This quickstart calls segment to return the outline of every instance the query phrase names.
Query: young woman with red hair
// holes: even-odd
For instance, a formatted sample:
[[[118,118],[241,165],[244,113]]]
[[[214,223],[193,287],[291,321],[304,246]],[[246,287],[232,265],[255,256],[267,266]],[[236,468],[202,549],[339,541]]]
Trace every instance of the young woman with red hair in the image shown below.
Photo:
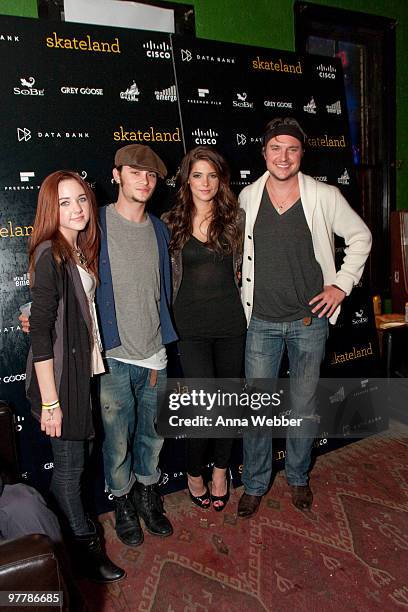
[[[95,197],[87,183],[76,173],[69,171],[58,171],[49,175],[43,182],[39,192],[38,203],[29,249],[29,264],[32,301],[30,319],[31,347],[28,359],[26,387],[33,415],[40,422],[42,431],[50,437],[54,460],[54,468],[51,483],[51,492],[68,522],[74,537],[77,550],[80,554],[82,569],[87,577],[99,582],[111,582],[124,578],[125,572],[111,562],[103,551],[94,525],[86,516],[81,499],[81,479],[83,474],[88,441],[94,437],[91,406],[90,385],[91,376],[104,372],[94,301],[94,294],[97,282],[97,262],[99,238]]]

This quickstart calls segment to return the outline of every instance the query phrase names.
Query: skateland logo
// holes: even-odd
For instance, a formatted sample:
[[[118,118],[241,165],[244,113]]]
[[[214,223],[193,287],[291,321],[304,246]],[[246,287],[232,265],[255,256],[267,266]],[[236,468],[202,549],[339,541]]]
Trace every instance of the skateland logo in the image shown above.
[[[14,95],[33,96],[44,96],[45,89],[34,88],[35,81],[36,81],[34,77],[31,76],[27,78],[22,77],[20,80],[21,87],[14,87],[13,91]]]
[[[84,95],[95,95],[102,96],[104,93],[103,88],[80,87],[72,86],[61,86],[60,90],[62,94],[79,95],[77,94]]]
[[[160,131],[151,126],[144,130],[125,130],[123,126],[119,126],[118,130],[113,132],[113,141],[125,141],[148,142],[181,142],[180,128],[178,127],[172,132]]]
[[[173,85],[168,88],[162,90],[158,90],[154,92],[157,101],[168,101],[173,102],[177,100],[177,96],[176,87],[177,86]]]
[[[218,63],[229,64],[235,64],[236,58],[234,57],[228,57],[216,55],[212,55],[198,54],[200,53],[193,54],[191,50],[187,49],[180,49],[181,60],[184,62],[189,62],[193,60],[204,62]]]
[[[258,56],[252,60],[252,68],[255,70],[262,70],[287,73],[297,75],[303,73],[301,61],[300,60],[294,64],[285,62],[281,58],[264,60]]]
[[[330,105],[326,105],[326,107],[327,113],[332,114],[342,115],[341,105],[340,101],[338,101]]]
[[[236,95],[236,99],[232,103],[233,107],[244,108],[248,108],[253,109],[254,107],[254,103],[247,100],[248,93],[247,95],[246,91],[241,93],[237,92]]]
[[[130,102],[138,102],[139,100],[140,91],[135,81],[133,81],[133,83],[124,91],[120,92],[120,98],[126,100]]]
[[[317,137],[311,138],[311,137],[307,139],[308,145],[315,148],[346,148],[345,136],[344,135],[334,138],[330,137],[326,134],[322,137]]]
[[[331,365],[336,365],[370,356],[372,356],[373,352],[371,342],[365,346],[361,346],[358,348],[354,346],[352,351],[343,353],[332,352],[331,356]]]
[[[350,183],[350,176],[347,170],[348,169],[345,169],[342,175],[337,179],[337,183],[343,185],[349,185]]]
[[[264,102],[264,106],[266,107],[275,108],[288,109],[292,110],[294,107],[294,105],[292,101],[279,101],[275,100],[265,99]]]
[[[316,69],[317,73],[320,78],[329,79],[335,79],[336,77],[336,67],[329,65],[320,64],[320,65],[316,67]]]
[[[327,176],[314,176],[314,178],[316,181],[323,182],[327,182],[328,180]]]
[[[45,38],[46,47],[53,49],[59,49],[76,50],[85,52],[104,53],[121,53],[119,41],[118,37],[114,38],[112,42],[104,41],[100,41],[92,39],[91,35],[85,35],[85,37],[81,39],[73,38],[68,38],[59,37],[55,31],[51,35]]]
[[[217,132],[211,129],[206,130],[202,130],[198,128],[196,130],[192,131],[192,135],[194,139],[195,144],[200,145],[215,145],[217,142],[217,138],[219,135]]]
[[[367,324],[368,322],[368,318],[369,317],[365,316],[364,310],[362,307],[361,309],[357,311],[354,313],[354,317],[352,319],[352,324],[354,325],[358,325]]]
[[[26,237],[30,236],[33,229],[32,225],[26,226],[15,225],[12,220],[8,220],[4,225],[0,225],[0,238],[5,238]]]
[[[19,43],[20,41],[19,36],[14,34],[9,34],[0,32],[0,43]]]
[[[40,131],[33,133],[30,129],[26,128],[17,128],[17,138],[19,142],[27,142],[34,136],[40,140],[47,139],[68,139],[72,140],[83,139],[89,139],[89,132],[78,132],[56,131]]]
[[[36,174],[32,171],[22,171],[18,174],[20,174],[20,184],[7,185],[3,187],[4,191],[31,191],[38,190],[41,186],[33,184],[33,180]]]
[[[171,59],[170,46],[165,42],[163,42],[158,44],[151,41],[147,41],[149,42],[143,43],[143,47],[146,52],[146,56],[153,59]]]
[[[197,98],[187,98],[187,102],[191,104],[197,104],[210,105],[219,106],[223,103],[219,100],[213,99],[210,94],[210,90],[206,88],[197,88]]]
[[[304,106],[303,107],[304,112],[306,112],[312,114],[316,114],[317,110],[317,106],[313,97],[312,97],[310,101]]]

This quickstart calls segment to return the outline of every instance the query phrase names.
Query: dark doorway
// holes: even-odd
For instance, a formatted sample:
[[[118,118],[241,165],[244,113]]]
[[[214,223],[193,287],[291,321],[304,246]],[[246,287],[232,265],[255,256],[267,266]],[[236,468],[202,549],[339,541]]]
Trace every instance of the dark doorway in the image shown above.
[[[300,53],[308,53],[333,57],[339,57],[342,61],[353,151],[353,161],[360,192],[360,212],[373,233],[373,247],[367,270],[370,286],[374,292],[389,297],[390,289],[390,253],[389,223],[390,211],[395,209],[395,117],[396,113],[395,96],[395,31],[396,21],[363,13],[322,6],[306,2],[298,1],[294,4],[296,51]]]

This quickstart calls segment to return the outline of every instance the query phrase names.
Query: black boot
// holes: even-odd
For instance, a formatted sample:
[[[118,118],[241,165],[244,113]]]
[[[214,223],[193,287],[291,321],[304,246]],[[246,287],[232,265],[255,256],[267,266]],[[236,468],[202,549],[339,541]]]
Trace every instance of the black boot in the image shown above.
[[[147,531],[153,535],[158,535],[164,537],[169,536],[173,533],[173,529],[171,523],[164,514],[164,511],[162,498],[156,489],[155,485],[146,486],[138,482],[136,482],[132,491],[133,501],[139,515],[144,521]]]
[[[79,569],[82,575],[90,580],[100,583],[108,583],[118,581],[126,577],[126,572],[122,569],[114,564],[108,557],[102,548],[100,538],[96,531],[90,534],[75,537],[76,550],[77,554],[77,562],[79,565]]]
[[[126,545],[135,547],[141,544],[144,538],[139,519],[130,495],[126,495],[119,497],[115,497],[115,527],[118,538]]]

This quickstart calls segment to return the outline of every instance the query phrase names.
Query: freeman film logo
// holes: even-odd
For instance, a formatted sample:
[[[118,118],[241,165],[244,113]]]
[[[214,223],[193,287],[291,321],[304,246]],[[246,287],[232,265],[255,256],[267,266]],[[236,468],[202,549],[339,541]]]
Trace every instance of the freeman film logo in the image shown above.
[[[192,131],[192,135],[194,139],[195,144],[200,145],[215,145],[217,142],[217,138],[219,135],[217,132],[211,129],[206,130],[202,130],[198,128],[196,130]]]
[[[337,183],[343,185],[349,185],[350,183],[350,176],[347,170],[348,169],[345,169],[341,176],[337,179]]]
[[[336,68],[331,65],[327,65],[321,64],[315,68],[319,77],[325,79],[335,79],[336,77]]]
[[[170,46],[165,42],[159,43],[155,43],[150,40],[149,42],[143,43],[143,47],[145,50],[147,57],[154,59],[171,59]]]
[[[326,107],[327,113],[332,114],[342,115],[341,105],[340,101],[336,101],[336,102],[330,105],[326,105]]]
[[[250,169],[240,169],[239,171],[240,175],[240,179],[235,181],[231,181],[232,186],[233,185],[240,186],[245,186],[250,184],[251,182],[250,177],[249,179],[251,173]]]
[[[310,101],[305,105],[303,107],[304,112],[306,112],[310,114],[316,114],[317,110],[317,106],[313,97],[312,97]]]
[[[89,139],[89,132],[79,132],[57,131],[50,131],[39,131],[34,134],[39,140],[48,139],[70,139],[74,140],[81,139]],[[32,131],[26,127],[22,128],[18,127],[17,130],[17,138],[19,142],[28,142],[33,136]]]
[[[186,102],[193,104],[197,104],[210,105],[219,106],[223,103],[219,100],[213,99],[210,94],[210,90],[207,88],[197,88],[197,98],[188,98]]]
[[[19,175],[20,177],[20,183],[18,184],[8,185],[4,186],[4,191],[29,191],[38,190],[41,186],[33,184],[33,180],[35,177],[35,173],[32,171],[20,171]]]
[[[249,108],[253,109],[254,107],[254,103],[247,100],[247,96],[248,96],[247,92],[236,92],[236,98],[238,99],[234,99],[232,103],[234,107],[243,108]]]
[[[229,64],[235,64],[236,59],[235,57],[231,57],[215,55],[209,55],[196,53],[194,56],[190,49],[181,49],[181,58],[182,62],[190,62],[194,59],[197,61],[216,63]]]
[[[175,102],[177,99],[176,87],[177,86],[173,85],[163,90],[158,90],[154,92],[157,101],[164,101]]]
[[[33,88],[36,81],[34,77],[31,76],[27,78],[22,77],[20,80],[21,87],[14,87],[13,91],[14,95],[33,96],[45,96],[45,90],[43,89]]]
[[[137,102],[139,101],[140,91],[135,81],[133,81],[133,83],[124,91],[120,92],[120,98],[126,100],[130,102]]]

